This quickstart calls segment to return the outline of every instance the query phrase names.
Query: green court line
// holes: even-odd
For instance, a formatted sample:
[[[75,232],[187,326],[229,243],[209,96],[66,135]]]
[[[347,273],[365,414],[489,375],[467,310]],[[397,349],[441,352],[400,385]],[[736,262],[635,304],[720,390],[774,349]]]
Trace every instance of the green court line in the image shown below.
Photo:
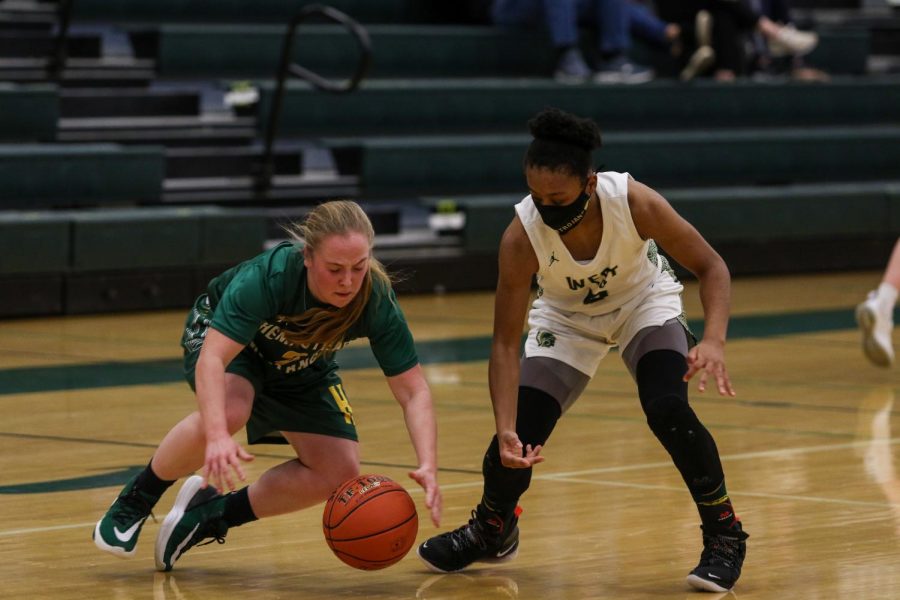
[[[11,368],[0,370],[0,395],[169,383],[183,381],[181,363],[179,359],[157,359],[137,362],[100,362],[53,366]],[[729,329],[729,339],[761,338],[855,328],[852,309],[834,309],[799,313],[740,316],[732,318]],[[443,340],[423,341],[416,343],[420,361],[424,364],[483,361],[489,358],[490,336]],[[368,347],[355,347],[340,351],[338,361],[343,370],[377,368],[377,364]],[[691,321],[690,326],[698,336],[702,334],[702,321]]]

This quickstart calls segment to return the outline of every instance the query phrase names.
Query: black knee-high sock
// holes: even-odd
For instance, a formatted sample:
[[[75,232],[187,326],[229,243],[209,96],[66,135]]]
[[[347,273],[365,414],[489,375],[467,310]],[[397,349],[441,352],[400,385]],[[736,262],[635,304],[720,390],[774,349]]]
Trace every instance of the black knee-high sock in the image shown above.
[[[229,527],[236,527],[241,525],[258,519],[253,510],[249,500],[249,487],[245,487],[237,491],[229,494],[225,498],[223,519]]]
[[[687,385],[682,379],[686,369],[686,360],[680,353],[670,350],[655,350],[648,353],[638,361],[636,375],[641,403],[647,417],[648,425],[670,455],[692,495],[705,528],[720,529],[730,528],[736,519],[724,482],[724,476],[716,444],[708,430],[704,427],[688,404]]]
[[[152,460],[137,476],[134,487],[139,490],[147,494],[157,498],[161,497],[164,492],[175,483],[175,480],[163,480],[158,477],[152,469]]]
[[[529,487],[533,469],[516,469],[503,466],[500,459],[498,439],[495,434],[483,459],[484,490],[481,506],[505,518],[512,514],[520,497]],[[516,430],[524,449],[528,445],[542,445],[546,442],[561,414],[560,405],[552,396],[538,389],[523,386],[519,388]]]

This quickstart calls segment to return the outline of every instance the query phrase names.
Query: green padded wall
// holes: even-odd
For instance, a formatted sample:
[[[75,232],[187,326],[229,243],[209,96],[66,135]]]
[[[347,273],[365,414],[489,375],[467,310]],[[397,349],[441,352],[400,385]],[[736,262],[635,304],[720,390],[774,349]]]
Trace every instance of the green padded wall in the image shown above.
[[[114,144],[75,144],[71,145],[53,144],[0,144],[0,208],[35,208],[45,206],[67,206],[83,204],[102,204],[110,202],[159,199],[165,167],[162,147],[151,146],[121,146]]]
[[[691,222],[711,243],[764,243],[768,240],[789,241],[793,244],[806,240],[821,240],[851,238],[887,239],[900,235],[900,183],[884,182],[861,182],[824,185],[814,184],[783,187],[674,188],[658,190],[684,218]],[[441,201],[452,200],[467,214],[462,239],[467,250],[496,250],[501,236],[513,218],[514,206],[527,192],[520,195],[508,194],[432,197],[422,199],[426,205],[434,207]]]
[[[264,215],[248,210],[224,210],[211,207],[200,212],[200,240],[197,264],[218,266],[225,265],[233,265],[248,259],[262,252],[266,237],[267,219]]]
[[[196,264],[199,256],[200,218],[196,212],[190,209],[133,209],[73,212],[72,252],[71,264],[74,271],[101,271],[142,269],[170,267],[189,267]]]
[[[849,184],[806,185],[783,188],[752,187],[660,190],[674,207],[708,239],[718,241],[729,241],[773,238],[777,239],[834,238],[859,236],[886,237],[900,232],[900,227],[892,229],[890,219],[889,185],[882,182],[862,182]]]
[[[20,85],[0,82],[0,140],[8,141],[19,140],[51,141],[55,139],[60,111],[58,90],[55,85],[47,84]]]
[[[720,126],[784,126],[900,122],[900,83],[896,80],[872,81],[844,80],[817,87],[800,84],[775,85],[744,81],[725,86],[703,81],[689,87],[672,81],[656,81],[640,86],[565,86],[549,80],[485,80],[465,81],[445,80],[412,80],[368,81],[354,94],[331,96],[324,102],[321,94],[302,82],[290,82],[286,88],[279,130],[282,135],[361,135],[370,134],[526,132],[527,119],[544,107],[553,106],[595,119],[604,131],[627,130],[709,128]],[[274,94],[274,82],[262,84],[258,126],[265,127]]]
[[[552,70],[552,52],[548,51],[546,37],[537,33],[505,32],[483,27],[420,26],[410,27],[380,25],[367,28],[372,42],[373,60],[368,76],[374,78],[392,77],[501,76],[540,74]],[[158,64],[161,74],[169,76],[239,76],[255,78],[275,78],[286,27],[259,25],[169,25],[160,27]],[[300,26],[295,35],[293,57],[299,64],[330,76],[348,76],[355,67],[359,55],[357,43],[341,27],[322,25]]]
[[[606,134],[603,148],[595,153],[595,162],[608,170],[629,171],[638,179],[654,186],[739,185],[897,178],[900,171],[900,126],[859,126],[853,127],[786,128],[779,129],[617,133]],[[469,136],[368,138],[331,140],[330,144],[335,148],[359,146],[363,149],[363,186],[367,193],[375,195],[505,191],[524,188],[521,161],[530,138],[517,135],[473,135]]]
[[[0,215],[0,275],[21,274],[61,273],[68,268],[71,237],[70,216],[66,213],[26,212],[2,211]]]

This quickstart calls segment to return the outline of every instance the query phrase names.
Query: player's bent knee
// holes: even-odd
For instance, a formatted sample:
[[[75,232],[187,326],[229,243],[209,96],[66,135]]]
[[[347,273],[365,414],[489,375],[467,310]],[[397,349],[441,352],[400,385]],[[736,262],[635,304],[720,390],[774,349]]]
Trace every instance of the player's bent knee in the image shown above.
[[[359,476],[360,472],[359,462],[355,461],[342,461],[336,464],[326,466],[320,473],[326,483],[329,492],[350,479]]]
[[[226,426],[230,434],[234,434],[241,430],[246,424],[250,417],[252,405],[246,407],[229,405],[226,409]]]
[[[701,425],[695,414],[686,401],[677,394],[670,394],[648,399],[643,404],[648,424],[656,436],[661,439],[684,441],[690,442]]]

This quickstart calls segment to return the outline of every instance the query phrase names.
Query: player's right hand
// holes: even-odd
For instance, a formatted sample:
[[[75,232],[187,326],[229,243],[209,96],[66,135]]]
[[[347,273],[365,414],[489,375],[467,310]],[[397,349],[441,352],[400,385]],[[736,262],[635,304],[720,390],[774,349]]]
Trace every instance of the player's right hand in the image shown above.
[[[544,461],[544,457],[540,456],[542,446],[538,445],[533,447],[529,444],[523,448],[523,446],[516,432],[512,431],[498,432],[499,447],[501,462],[505,467],[512,468],[529,468],[536,464]]]
[[[205,458],[202,474],[204,480],[203,487],[211,484],[220,491],[234,491],[235,487],[232,472],[236,475],[241,482],[247,481],[241,463],[243,461],[248,462],[253,460],[254,456],[247,452],[233,439],[229,436],[224,436],[207,442]]]

